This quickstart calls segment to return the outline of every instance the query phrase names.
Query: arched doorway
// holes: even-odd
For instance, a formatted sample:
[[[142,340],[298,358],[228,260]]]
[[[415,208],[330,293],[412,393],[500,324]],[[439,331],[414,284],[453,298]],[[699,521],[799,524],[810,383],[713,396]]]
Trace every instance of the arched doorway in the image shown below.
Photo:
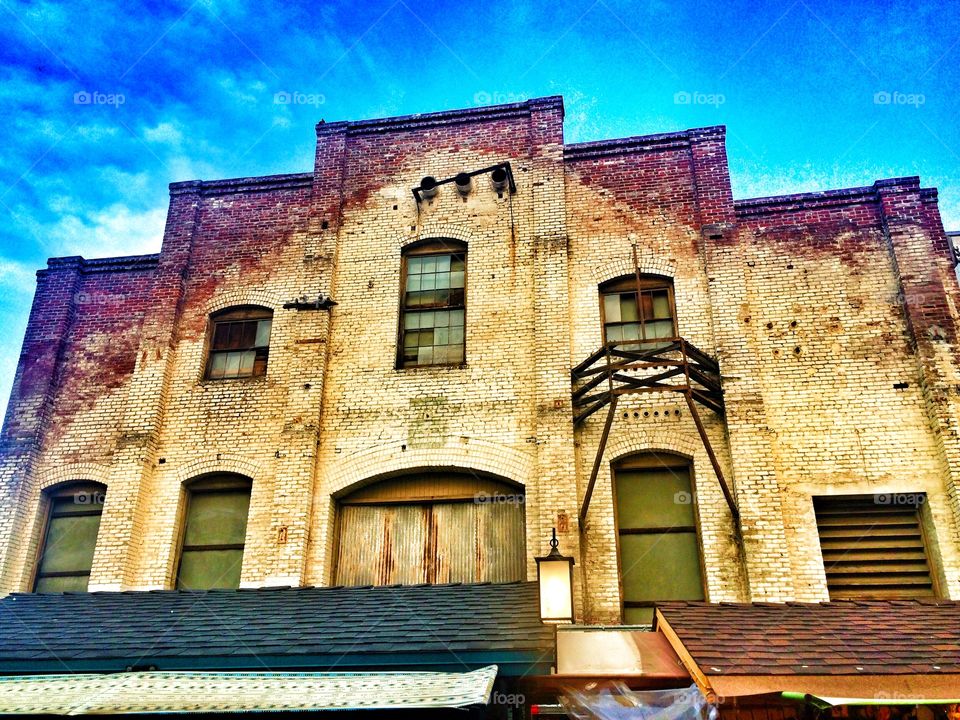
[[[366,585],[504,582],[522,580],[525,576],[524,497],[522,488],[498,479],[471,473],[451,471],[413,473],[387,479],[361,488],[339,499],[335,585]]]

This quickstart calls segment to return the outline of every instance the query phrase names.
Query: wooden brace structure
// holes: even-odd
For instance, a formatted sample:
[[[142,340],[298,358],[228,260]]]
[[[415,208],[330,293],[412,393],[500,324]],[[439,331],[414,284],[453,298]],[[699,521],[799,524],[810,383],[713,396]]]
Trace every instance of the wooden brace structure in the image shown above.
[[[608,405],[608,412],[589,481],[579,514],[580,526],[583,527],[617,408],[619,397],[630,394],[670,392],[683,394],[734,520],[739,526],[739,511],[703,425],[697,406],[702,405],[720,415],[724,412],[719,366],[717,361],[681,337],[674,337],[607,343],[571,370],[574,425],[578,426],[594,413]]]

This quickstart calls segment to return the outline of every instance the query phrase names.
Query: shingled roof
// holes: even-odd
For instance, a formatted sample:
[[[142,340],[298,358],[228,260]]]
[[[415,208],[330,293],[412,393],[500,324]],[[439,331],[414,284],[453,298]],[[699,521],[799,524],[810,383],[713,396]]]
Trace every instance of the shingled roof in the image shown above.
[[[943,687],[960,687],[960,602],[941,600],[905,600],[852,600],[820,603],[735,603],[671,602],[658,604],[658,631],[665,633],[686,663],[695,663],[690,672],[715,688],[718,695],[748,694],[735,689],[798,690],[815,693],[815,688],[840,688],[846,696],[875,686],[890,689],[897,675],[911,692],[939,693]]]
[[[282,669],[351,671],[369,669],[463,671],[497,663],[503,674],[548,672],[554,661],[554,630],[540,622],[536,583],[332,588],[273,588],[194,592],[178,591],[15,594],[0,600],[0,673],[99,672],[130,668],[167,670]]]

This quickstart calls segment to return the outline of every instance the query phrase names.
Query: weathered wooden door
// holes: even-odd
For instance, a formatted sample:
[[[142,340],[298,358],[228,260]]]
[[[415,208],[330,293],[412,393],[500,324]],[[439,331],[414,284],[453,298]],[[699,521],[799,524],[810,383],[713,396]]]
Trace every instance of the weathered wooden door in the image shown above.
[[[509,582],[525,579],[525,553],[523,505],[515,502],[498,504],[456,501],[426,503],[341,505],[339,513],[339,537],[335,583],[345,585],[371,585],[437,583]]]

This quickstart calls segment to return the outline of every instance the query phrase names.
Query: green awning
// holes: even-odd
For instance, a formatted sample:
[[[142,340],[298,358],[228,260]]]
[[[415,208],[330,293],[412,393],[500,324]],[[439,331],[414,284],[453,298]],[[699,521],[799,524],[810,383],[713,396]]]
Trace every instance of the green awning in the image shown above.
[[[130,672],[126,673],[13,676],[0,677],[0,714],[41,714],[74,715],[127,713],[187,713],[277,711],[368,710],[459,708],[488,704],[498,666],[492,665],[471,672],[457,673],[431,672],[313,673]]]

